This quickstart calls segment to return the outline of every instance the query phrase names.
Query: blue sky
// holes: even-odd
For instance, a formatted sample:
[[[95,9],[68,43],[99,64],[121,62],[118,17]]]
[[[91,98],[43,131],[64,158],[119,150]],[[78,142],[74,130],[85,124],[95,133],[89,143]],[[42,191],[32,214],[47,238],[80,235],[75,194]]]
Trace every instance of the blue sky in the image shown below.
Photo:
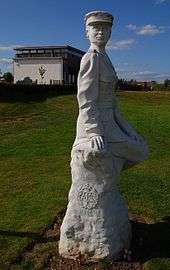
[[[34,45],[59,45],[68,44],[84,50],[88,49],[89,43],[85,36],[84,27],[84,15],[88,12],[94,10],[102,10],[109,11],[115,17],[111,39],[108,45],[108,53],[117,72],[120,78],[143,80],[154,80],[161,81],[170,77],[170,0],[78,0],[71,1],[43,0],[34,0],[25,1],[21,0],[9,1],[0,0],[0,68],[3,72],[12,70],[11,60],[14,55],[13,47],[17,46]]]

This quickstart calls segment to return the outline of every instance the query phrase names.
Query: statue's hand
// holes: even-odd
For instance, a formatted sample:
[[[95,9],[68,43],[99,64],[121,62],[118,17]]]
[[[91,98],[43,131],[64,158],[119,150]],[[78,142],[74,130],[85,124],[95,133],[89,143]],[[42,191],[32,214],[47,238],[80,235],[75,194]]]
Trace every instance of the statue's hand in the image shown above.
[[[91,138],[91,147],[94,152],[98,153],[102,152],[106,150],[106,145],[104,141],[104,138],[102,136],[98,135],[97,135]]]
[[[101,158],[107,155],[107,149],[106,142],[105,142],[103,137],[98,135],[91,137],[91,148],[84,152],[84,164],[87,166],[92,167],[101,166]]]

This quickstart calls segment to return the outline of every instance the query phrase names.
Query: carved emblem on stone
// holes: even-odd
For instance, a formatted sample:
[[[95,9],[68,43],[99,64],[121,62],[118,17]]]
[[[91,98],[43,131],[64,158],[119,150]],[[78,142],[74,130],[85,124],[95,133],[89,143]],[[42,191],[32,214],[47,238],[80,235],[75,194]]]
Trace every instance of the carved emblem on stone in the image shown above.
[[[97,191],[93,186],[89,184],[84,184],[86,185],[82,185],[79,190],[78,194],[78,198],[80,201],[82,205],[82,207],[86,208],[87,209],[92,209],[96,207],[98,203],[98,198],[99,196]]]

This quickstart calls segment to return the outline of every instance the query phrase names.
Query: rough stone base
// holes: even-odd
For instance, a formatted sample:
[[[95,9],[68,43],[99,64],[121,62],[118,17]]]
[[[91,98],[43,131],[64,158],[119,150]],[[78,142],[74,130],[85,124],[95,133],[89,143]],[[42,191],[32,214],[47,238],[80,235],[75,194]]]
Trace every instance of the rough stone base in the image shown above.
[[[116,180],[125,161],[110,155],[88,156],[86,151],[74,150],[73,149],[71,166],[72,170],[72,185],[69,194],[69,201],[66,213],[61,229],[59,248],[60,255],[65,258],[75,259],[81,256],[86,261],[97,261],[108,258],[117,259],[123,254],[124,249],[128,249],[130,245],[131,233],[131,229],[129,221],[127,208],[125,203],[117,189]]]

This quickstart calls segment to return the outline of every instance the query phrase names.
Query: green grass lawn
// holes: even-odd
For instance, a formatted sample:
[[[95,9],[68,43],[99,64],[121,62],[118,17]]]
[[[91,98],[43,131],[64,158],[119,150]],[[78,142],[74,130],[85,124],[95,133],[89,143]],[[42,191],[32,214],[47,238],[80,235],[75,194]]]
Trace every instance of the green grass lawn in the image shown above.
[[[18,103],[0,103],[0,269],[6,270],[11,260],[32,239],[28,237],[20,237],[20,232],[30,232],[34,233],[38,232],[47,226],[57,214],[67,203],[67,195],[70,184],[70,170],[69,166],[70,158],[70,151],[75,135],[75,127],[77,115],[77,106],[76,97],[71,95],[57,97],[48,99],[42,102]],[[166,92],[129,93],[119,93],[119,106],[124,115],[148,141],[150,148],[150,158],[141,164],[123,173],[120,179],[120,188],[128,202],[129,208],[132,213],[141,215],[150,221],[158,222],[169,215],[169,207],[168,203],[169,195],[168,189],[170,173],[168,166],[170,162],[170,127],[169,123],[170,115],[170,93]],[[154,270],[166,270],[170,269],[170,261],[166,258],[155,258],[145,264],[145,269]]]

